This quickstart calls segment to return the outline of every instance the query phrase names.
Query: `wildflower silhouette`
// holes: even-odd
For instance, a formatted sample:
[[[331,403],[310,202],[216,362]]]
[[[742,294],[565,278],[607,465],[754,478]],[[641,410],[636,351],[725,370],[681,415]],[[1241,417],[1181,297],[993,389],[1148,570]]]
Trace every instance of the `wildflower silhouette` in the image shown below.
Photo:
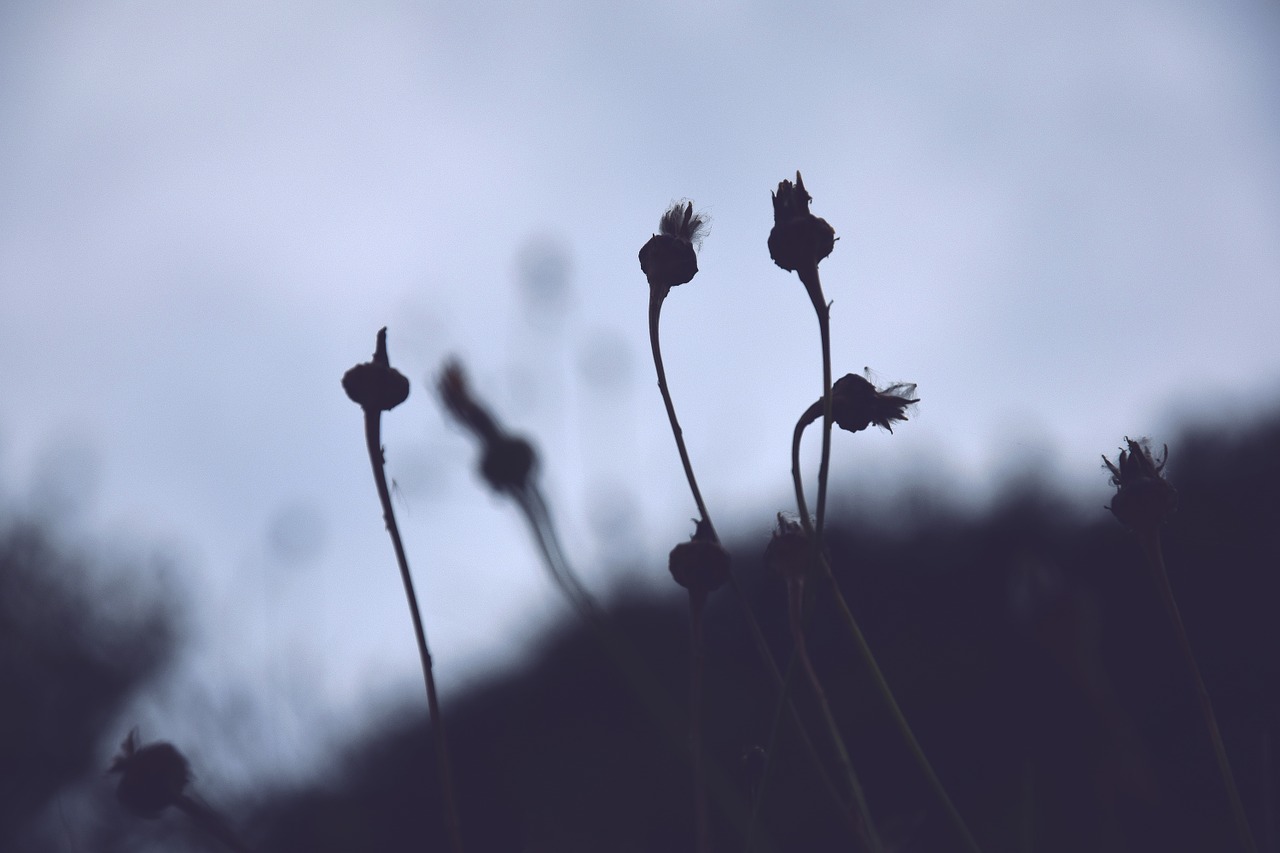
[[[366,445],[386,526],[392,542],[410,610],[427,692],[429,717],[436,753],[436,761],[445,803],[445,814],[452,850],[457,853],[463,850],[461,833],[443,723],[424,626],[406,556],[393,509],[384,468],[385,460],[380,438],[380,415],[408,399],[409,382],[401,373],[390,366],[386,342],[387,330],[384,326],[377,334],[373,360],[353,366],[344,374],[342,384],[350,399],[360,405],[364,413]]]
[[[245,853],[249,850],[230,828],[225,820],[211,808],[186,791],[193,777],[187,758],[171,743],[161,741],[140,745],[138,731],[136,727],[127,735],[107,772],[121,776],[116,791],[117,799],[128,813],[144,819],[158,819],[170,807],[184,813],[203,831],[215,838],[229,849]]]
[[[1237,836],[1241,846],[1248,853],[1256,853],[1257,849],[1238,790],[1218,725],[1214,708],[1189,641],[1169,579],[1163,555],[1160,529],[1176,507],[1177,491],[1162,475],[1168,458],[1167,444],[1158,463],[1154,458],[1148,440],[1127,438],[1115,464],[1103,455],[1103,462],[1117,491],[1108,508],[1118,520],[1135,534],[1145,555],[1156,587],[1176,635],[1179,648],[1195,691],[1203,719],[1214,750],[1219,772],[1228,798]]]

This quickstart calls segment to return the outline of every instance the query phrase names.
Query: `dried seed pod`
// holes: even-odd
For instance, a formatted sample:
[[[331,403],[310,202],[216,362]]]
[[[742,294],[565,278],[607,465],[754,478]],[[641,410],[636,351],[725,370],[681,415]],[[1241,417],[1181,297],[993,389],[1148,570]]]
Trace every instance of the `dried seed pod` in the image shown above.
[[[409,393],[409,383],[406,377],[389,365],[386,342],[387,329],[383,327],[377,334],[376,349],[372,361],[359,364],[348,370],[343,376],[342,383],[349,398],[358,404],[366,411],[386,412],[392,409],[406,400]]]
[[[680,543],[669,554],[669,570],[674,580],[693,595],[705,596],[728,581],[730,573],[730,555],[716,539],[705,522],[699,522],[695,533],[689,541]]]

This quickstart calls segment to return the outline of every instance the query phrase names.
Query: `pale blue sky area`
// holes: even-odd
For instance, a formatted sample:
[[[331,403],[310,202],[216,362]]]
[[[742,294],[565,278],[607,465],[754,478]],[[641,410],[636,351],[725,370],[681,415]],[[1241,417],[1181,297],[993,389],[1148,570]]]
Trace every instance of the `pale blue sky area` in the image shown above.
[[[521,652],[548,618],[564,618],[513,510],[479,486],[468,439],[446,423],[424,379],[455,353],[510,427],[534,439],[569,549],[593,588],[668,582],[664,557],[694,515],[652,376],[638,250],[671,200],[688,197],[713,218],[698,277],[668,298],[663,319],[668,376],[704,492],[722,533],[765,537],[776,509],[791,509],[788,450],[793,420],[821,393],[816,323],[800,284],[768,261],[769,191],[800,168],[820,214],[842,238],[824,266],[837,375],[870,366],[885,380],[916,381],[924,404],[898,432],[836,437],[833,502],[871,513],[905,481],[936,487],[958,504],[980,504],[1011,474],[1036,467],[1091,508],[1107,499],[1099,455],[1134,433],[1161,438],[1185,417],[1244,418],[1280,397],[1280,13],[1273,2],[849,3],[545,3],[5,4],[0,13],[0,476],[6,501],[41,501],[76,538],[110,547],[103,585],[169,586],[190,602],[190,643],[171,679],[121,722],[207,749],[205,776],[239,782],[295,773],[355,711],[416,699],[421,688],[409,622],[363,451],[360,413],[338,386],[343,370],[370,357],[377,328],[388,324],[392,360],[414,383],[410,400],[385,419],[386,453],[442,684],[454,688]]]

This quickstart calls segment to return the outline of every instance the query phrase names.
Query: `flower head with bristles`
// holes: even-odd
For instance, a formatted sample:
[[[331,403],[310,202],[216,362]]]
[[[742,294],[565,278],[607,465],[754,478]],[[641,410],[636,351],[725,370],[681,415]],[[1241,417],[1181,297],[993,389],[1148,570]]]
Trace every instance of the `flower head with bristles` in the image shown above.
[[[1176,489],[1164,478],[1163,472],[1168,456],[1167,444],[1158,463],[1154,458],[1147,438],[1134,439],[1125,438],[1127,449],[1122,449],[1115,465],[1104,454],[1103,462],[1110,474],[1110,481],[1118,489],[1108,508],[1120,522],[1131,529],[1156,528],[1176,508],[1177,498]]]
[[[879,389],[866,378],[858,374],[849,373],[835,382],[832,391],[832,413],[834,422],[843,429],[852,432],[858,432],[873,424],[892,433],[893,422],[907,421],[906,409],[920,401],[914,396],[916,387],[915,383],[898,383]]]
[[[691,201],[673,204],[661,217],[658,231],[644,244],[639,252],[639,261],[651,287],[667,289],[690,281],[698,271],[695,248],[700,246],[705,235],[708,218],[703,214],[695,213]]]

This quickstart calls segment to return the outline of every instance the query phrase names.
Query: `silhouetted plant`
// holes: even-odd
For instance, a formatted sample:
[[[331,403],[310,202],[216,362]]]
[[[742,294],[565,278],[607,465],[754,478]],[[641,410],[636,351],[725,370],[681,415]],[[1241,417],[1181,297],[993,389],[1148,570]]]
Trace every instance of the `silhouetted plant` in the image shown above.
[[[1159,463],[1154,459],[1147,439],[1133,440],[1125,437],[1126,449],[1122,449],[1115,464],[1103,455],[1103,461],[1117,490],[1108,508],[1120,522],[1135,534],[1146,557],[1159,596],[1175,632],[1181,654],[1186,665],[1213,748],[1240,844],[1249,853],[1256,853],[1257,849],[1222,739],[1212,702],[1190,644],[1165,566],[1160,530],[1177,505],[1177,490],[1162,476],[1169,450],[1165,445]]]
[[[130,731],[108,770],[120,777],[116,791],[117,799],[127,812],[142,819],[157,819],[170,807],[184,813],[200,828],[229,849],[241,853],[248,853],[249,849],[230,828],[225,820],[207,805],[188,793],[187,789],[193,777],[188,761],[182,753],[170,743],[161,741],[140,745],[137,728]]]
[[[435,744],[436,760],[445,802],[445,813],[453,853],[461,853],[463,848],[444,728],[424,626],[407,560],[392,506],[384,468],[385,463],[380,434],[381,414],[396,407],[409,396],[408,378],[390,366],[386,342],[386,327],[377,332],[375,351],[372,361],[356,365],[344,374],[342,384],[350,399],[360,405],[364,414],[366,444],[385,523],[392,542],[410,610],[427,692],[430,721]]]

